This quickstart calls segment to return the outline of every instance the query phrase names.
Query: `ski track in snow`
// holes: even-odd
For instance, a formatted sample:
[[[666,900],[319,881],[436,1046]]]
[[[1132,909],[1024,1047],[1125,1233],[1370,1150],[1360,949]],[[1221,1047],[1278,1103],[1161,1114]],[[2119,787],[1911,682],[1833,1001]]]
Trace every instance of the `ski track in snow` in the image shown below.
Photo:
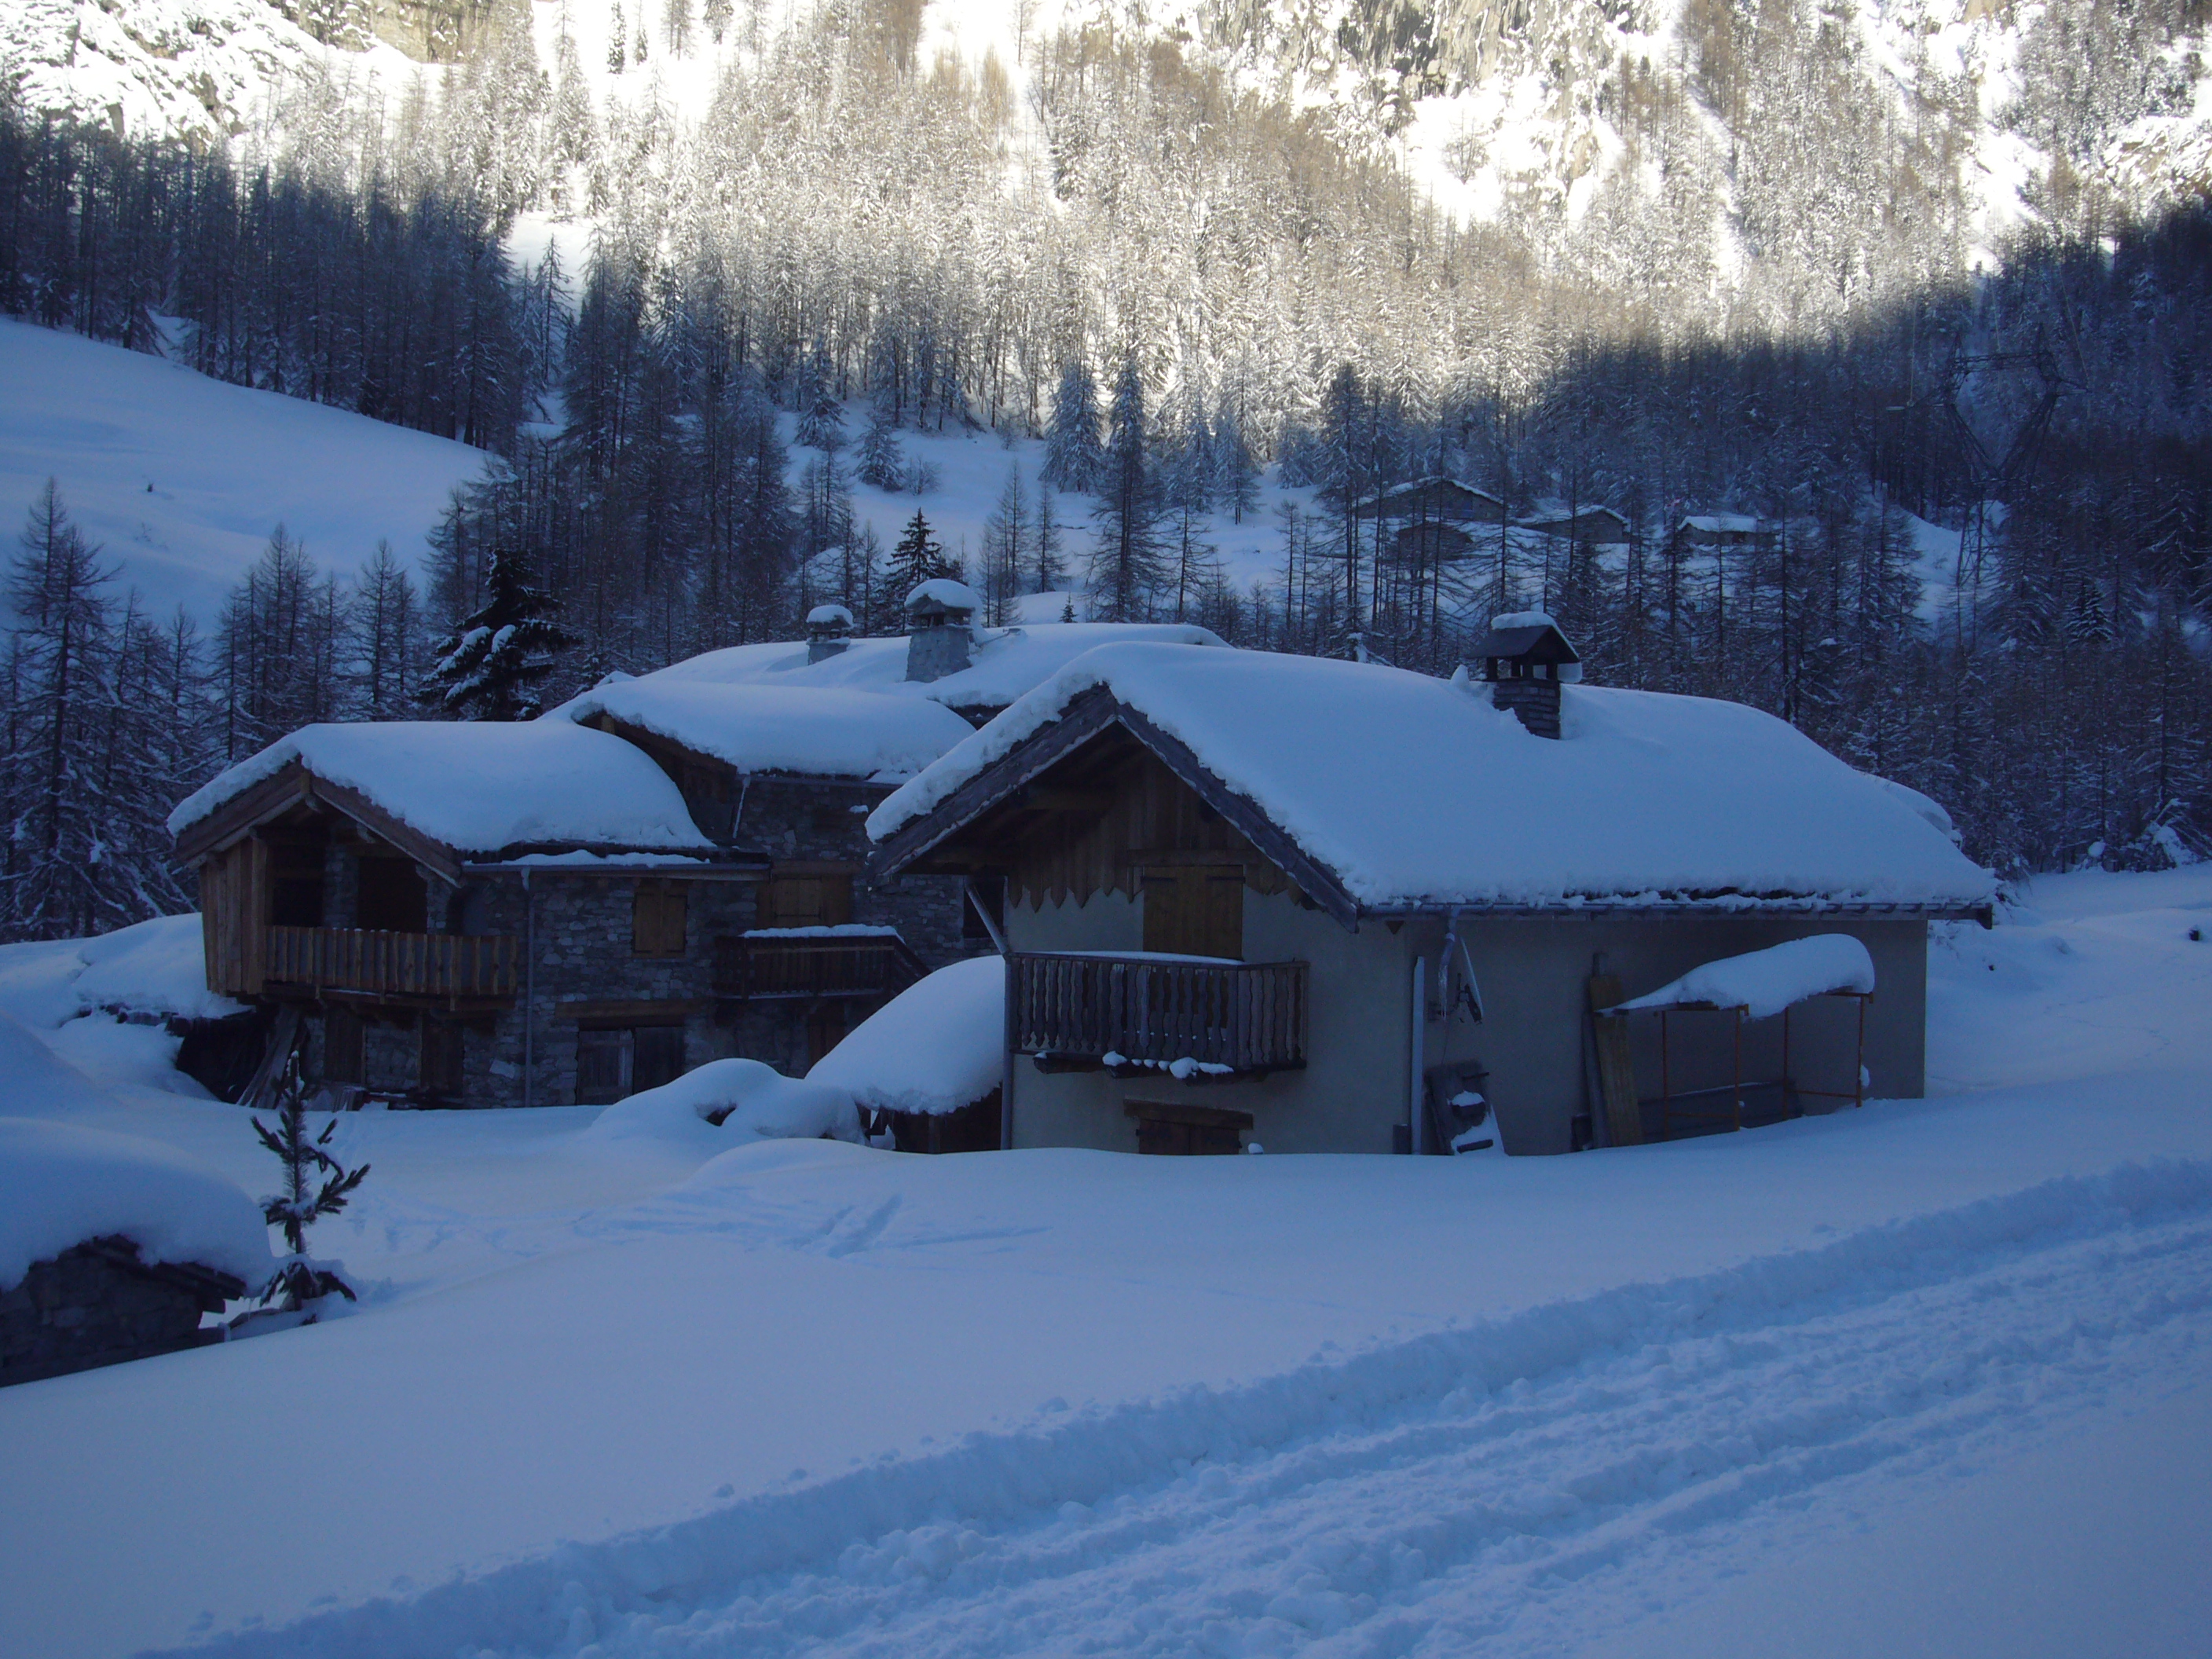
[[[1690,1279],[1636,1286],[1331,1361],[1240,1389],[1204,1390],[1023,1434],[979,1436],[939,1456],[875,1468],[631,1538],[570,1548],[401,1601],[377,1601],[192,1651],[305,1654],[649,1655],[1323,1654],[1556,1654],[1685,1598],[1776,1551],[1816,1547],[1856,1504],[1875,1512],[2201,1370],[2212,1335],[2212,1164],[2170,1162],[2067,1180]],[[889,1216],[840,1214],[833,1244],[863,1249]]]

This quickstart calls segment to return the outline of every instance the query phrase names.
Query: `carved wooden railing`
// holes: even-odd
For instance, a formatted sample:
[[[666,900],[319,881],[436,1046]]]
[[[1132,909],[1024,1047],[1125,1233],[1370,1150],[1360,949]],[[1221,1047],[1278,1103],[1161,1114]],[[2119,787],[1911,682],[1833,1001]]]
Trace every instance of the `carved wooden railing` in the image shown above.
[[[1020,952],[1012,957],[1012,1048],[1046,1060],[1113,1063],[1113,1056],[1132,1065],[1165,1067],[1187,1060],[1206,1070],[1243,1073],[1300,1067],[1306,1063],[1308,964],[1302,962],[1244,963],[1197,962],[1146,957]]]
[[[714,994],[720,999],[741,1000],[889,997],[922,977],[927,968],[900,936],[889,931],[863,934],[818,933],[767,930],[715,939]]]
[[[264,977],[268,981],[373,994],[455,999],[513,996],[516,991],[520,953],[514,936],[431,934],[381,930],[271,927],[267,929]]]

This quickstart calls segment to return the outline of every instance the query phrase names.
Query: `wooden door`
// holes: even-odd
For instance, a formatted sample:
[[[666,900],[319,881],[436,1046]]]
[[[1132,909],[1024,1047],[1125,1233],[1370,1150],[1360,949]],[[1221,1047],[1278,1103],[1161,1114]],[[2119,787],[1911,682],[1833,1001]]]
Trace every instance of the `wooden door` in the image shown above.
[[[1244,878],[1242,866],[1194,865],[1147,867],[1143,873],[1143,948],[1147,951],[1241,959],[1243,953],[1242,929]]]

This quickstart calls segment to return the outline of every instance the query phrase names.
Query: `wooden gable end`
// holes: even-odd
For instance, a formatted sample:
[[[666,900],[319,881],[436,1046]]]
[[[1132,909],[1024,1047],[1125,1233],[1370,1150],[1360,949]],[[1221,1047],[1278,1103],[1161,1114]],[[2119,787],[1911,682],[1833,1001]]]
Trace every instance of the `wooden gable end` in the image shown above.
[[[1243,884],[1265,894],[1285,891],[1292,885],[1285,872],[1152,754],[1118,732],[1103,738],[1024,790],[1000,847],[1010,890],[1029,905],[1073,899],[1080,902],[1102,891],[1133,896],[1172,884],[1187,866],[1202,891],[1202,872],[1241,872]]]

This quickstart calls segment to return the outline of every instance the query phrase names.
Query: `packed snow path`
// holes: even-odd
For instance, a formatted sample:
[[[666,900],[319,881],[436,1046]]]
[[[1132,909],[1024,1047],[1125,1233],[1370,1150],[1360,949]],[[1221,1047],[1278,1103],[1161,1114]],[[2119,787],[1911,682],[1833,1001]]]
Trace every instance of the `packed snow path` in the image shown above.
[[[277,1637],[243,1637],[234,1651],[444,1651],[544,1655],[1334,1654],[1545,1655],[1571,1651],[1770,1555],[1818,1547],[1842,1506],[1876,1522],[1908,1495],[2079,1426],[2085,1415],[2185,1386],[2212,1344],[2212,1166],[2178,1163],[2065,1181],[1703,1278],[1622,1289],[1482,1328],[1439,1334],[1271,1382],[1203,1416],[1180,1401],[1077,1422],[1054,1434],[966,1447],[944,1460],[1025,1461],[1035,1472],[1020,1510],[983,1519],[957,1513],[962,1474],[942,1471],[937,1515],[746,1576],[747,1568],[811,1532],[819,1496],[770,1498],[649,1537],[566,1553],[405,1603],[338,1612]],[[865,1471],[837,1483],[848,1517],[897,1509],[898,1475]]]

